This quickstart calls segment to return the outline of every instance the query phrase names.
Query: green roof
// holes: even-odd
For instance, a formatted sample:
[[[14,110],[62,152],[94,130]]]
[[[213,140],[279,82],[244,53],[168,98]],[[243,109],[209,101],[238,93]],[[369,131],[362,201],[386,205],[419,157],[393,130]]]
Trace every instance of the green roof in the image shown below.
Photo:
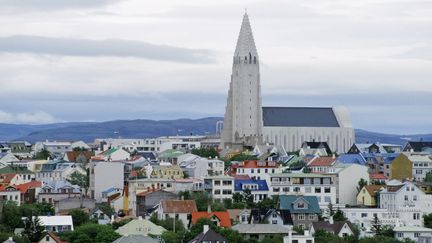
[[[5,167],[0,169],[0,174],[9,174],[13,173],[22,174],[33,174],[33,172],[32,172],[25,167],[15,166],[7,166]]]
[[[103,152],[103,155],[110,156],[110,155],[120,149],[115,148],[112,148],[110,149],[109,149]]]
[[[158,158],[177,158],[185,153],[183,152],[178,150],[172,149],[169,149],[165,150],[159,154]]]
[[[280,195],[279,198],[279,209],[291,210],[289,211],[292,213],[321,213],[321,211],[319,207],[318,201],[316,196],[311,196],[291,195]],[[303,209],[299,209],[294,207],[294,203],[298,200],[302,200],[302,199],[307,202],[307,206]]]

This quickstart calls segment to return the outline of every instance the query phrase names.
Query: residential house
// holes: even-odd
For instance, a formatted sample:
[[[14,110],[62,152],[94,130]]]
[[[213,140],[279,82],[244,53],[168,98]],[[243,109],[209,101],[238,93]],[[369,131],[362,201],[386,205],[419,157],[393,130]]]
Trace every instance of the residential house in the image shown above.
[[[38,242],[41,243],[67,243],[66,241],[62,241],[57,235],[52,232],[47,232],[47,234]]]
[[[203,187],[205,191],[212,195],[212,198],[215,199],[221,200],[227,198],[232,198],[232,194],[234,193],[234,177],[228,176],[222,175],[224,176],[217,176],[205,177]]]
[[[283,241],[283,243],[314,243],[315,241],[315,240],[312,234],[307,230],[305,230],[303,234],[293,234],[293,231],[290,229],[288,236],[284,236]]]
[[[220,160],[216,159],[210,159],[204,158],[191,154],[186,154],[179,157],[178,164],[181,168],[189,177],[198,178],[202,178],[208,176],[212,176],[223,175],[224,171],[224,162]]]
[[[378,143],[374,143],[370,144],[368,143],[364,144],[358,143],[356,143],[352,145],[352,146],[348,151],[347,153],[350,154],[369,153],[373,154],[378,153],[388,153],[388,152],[382,145]]]
[[[160,243],[160,240],[155,239],[149,236],[137,235],[130,235],[126,236],[123,236],[119,238],[112,242],[113,243]]]
[[[367,182],[369,181],[369,177],[368,170],[367,166],[356,164],[349,164],[337,163],[332,167],[330,171],[327,175],[333,176],[332,180],[336,187],[336,204],[340,204],[345,205],[345,204],[354,205],[357,203],[357,192],[358,182],[362,179]]]
[[[336,204],[337,187],[334,181],[334,176],[330,175],[323,174],[307,173],[280,173],[276,174],[270,174],[270,194],[275,195],[287,195],[291,194],[298,195],[313,196],[317,198],[319,205],[323,208],[327,208],[328,203]]]
[[[419,240],[419,236],[421,238],[432,237],[432,229],[423,227],[407,226],[404,226],[400,227],[396,227],[393,229],[395,238],[402,241],[403,240],[407,239],[407,238],[415,242]]]
[[[413,163],[407,156],[403,154],[399,154],[393,161],[391,161],[390,175],[388,177],[391,179],[404,180],[413,178]]]
[[[13,154],[19,158],[27,158],[31,157],[32,148],[32,144],[26,141],[11,141],[7,143],[7,144]]]
[[[379,202],[380,208],[385,208],[392,212],[396,211],[401,207],[417,207],[421,208],[425,210],[429,206],[425,204],[429,200],[431,200],[429,195],[428,196],[412,182],[408,181],[402,182],[396,180],[388,181],[386,188],[382,189],[379,194]],[[417,215],[417,218],[414,214],[413,220],[421,220],[421,215]]]
[[[106,213],[98,207],[95,207],[90,213],[90,217],[97,220],[98,224],[100,224],[105,225],[110,223],[111,221],[111,216]]]
[[[184,178],[184,175],[182,170],[179,165],[160,165],[158,166],[153,166],[153,169],[151,174],[151,178],[174,179],[179,179]]]
[[[279,198],[279,209],[286,210],[290,211],[294,226],[298,226],[304,229],[308,228],[312,222],[317,222],[318,218],[321,213],[318,202],[317,197],[313,196],[288,195],[287,195],[280,195]]]
[[[20,176],[15,178],[17,179],[11,183],[16,184],[20,184],[24,183],[29,182],[35,179],[35,174],[31,171],[25,167],[14,165],[8,165],[8,166],[1,168],[0,169],[0,175],[9,174],[17,174]]]
[[[249,215],[247,215],[248,221],[244,223],[255,224],[273,224],[288,227],[293,226],[293,222],[290,211],[285,209],[272,209],[266,210],[255,209],[251,210]]]
[[[310,142],[304,142],[302,143],[299,155],[301,156],[310,155],[324,156],[328,156],[332,154],[332,152],[327,142],[317,142],[314,141]]]
[[[234,182],[234,192],[237,193],[241,193],[248,189],[253,197],[254,202],[259,202],[269,196],[269,189],[266,180],[255,180],[251,179],[247,180],[237,180],[237,178]]]
[[[185,228],[189,228],[191,221],[193,212],[197,212],[196,204],[194,200],[162,200],[160,203],[156,212],[159,219],[163,220],[169,218],[173,218],[181,220]]]
[[[358,204],[370,207],[375,207],[377,206],[377,202],[378,192],[386,186],[382,185],[365,185],[360,191],[357,196],[357,204]]]
[[[276,161],[262,161],[250,160],[248,161],[243,161],[232,164],[230,170],[230,174],[231,176],[240,175],[246,175],[248,176],[252,179],[263,180],[261,179],[268,180],[269,180],[269,174],[272,173],[278,173],[282,172],[278,165]]]
[[[386,176],[382,173],[373,173],[369,174],[369,179],[370,183],[375,184],[384,184],[388,181],[388,177]]]
[[[432,158],[431,154],[422,152],[414,152],[410,153],[404,153],[413,164],[413,168],[412,174],[415,181],[424,181],[426,174],[432,171]]]
[[[92,156],[92,161],[126,161],[130,159],[130,153],[120,148],[111,148],[109,149],[104,151],[97,154],[93,157]]]
[[[28,182],[14,186],[21,192],[21,203],[24,203],[29,204],[37,202],[37,198],[40,191],[41,190],[42,182],[38,181],[32,181]]]
[[[225,228],[229,228],[232,226],[230,218],[229,212],[225,211],[217,212],[213,212],[209,211],[211,212],[192,212],[192,224],[195,224],[199,219],[204,218],[210,219],[216,226]]]
[[[52,204],[53,204],[58,201],[68,198],[73,198],[80,197],[81,193],[81,191],[80,187],[76,185],[72,185],[72,184],[66,181],[43,181],[41,190],[38,195],[38,202],[46,202]]]
[[[404,152],[423,152],[428,149],[431,149],[432,147],[432,141],[408,141],[404,148],[403,149]]]
[[[65,161],[79,163],[84,164],[88,164],[86,163],[90,162],[92,155],[93,157],[93,152],[91,151],[68,151],[70,152],[66,152],[64,158],[63,158]]]
[[[80,165],[76,163],[72,163],[58,160],[51,160],[53,161],[48,161],[42,165],[42,167],[40,171],[35,173],[36,175],[36,179],[38,180],[42,180],[46,181],[51,180],[68,180],[73,173],[78,173],[84,175],[86,174],[86,170],[83,169]]]
[[[262,240],[267,237],[271,238],[280,235],[284,236],[289,234],[290,229],[287,227],[282,226],[278,225],[266,224],[238,224],[234,226],[233,225],[232,230],[238,231],[243,237],[243,238],[247,240],[251,239],[256,240]]]
[[[2,185],[4,186],[0,186],[0,200],[3,201],[12,201],[16,203],[19,207],[21,204],[21,191],[16,187],[18,186],[10,185]]]
[[[223,236],[216,232],[207,225],[204,225],[203,228],[203,232],[198,235],[194,238],[187,243],[228,243],[228,240]]]
[[[352,224],[348,221],[331,222],[325,221],[321,221],[319,222],[312,222],[312,224],[310,230],[311,234],[313,235],[316,231],[321,230],[334,234],[340,237],[345,237],[354,235],[355,230]]]
[[[0,165],[11,165],[15,162],[19,162],[19,159],[13,154],[9,152],[0,152]]]
[[[135,235],[150,236],[148,235],[161,236],[166,230],[166,229],[160,226],[153,223],[149,220],[141,218],[135,219],[120,227],[116,230],[116,232],[123,236],[131,235]]]
[[[331,169],[334,164],[336,163],[337,159],[334,155],[333,157],[316,157],[309,161],[307,165],[307,166],[311,171],[313,173],[326,173],[330,172]]]
[[[34,147],[36,152],[38,152],[44,149],[50,152],[51,155],[55,157],[63,157],[66,152],[71,151],[73,150],[71,144],[72,146],[71,142],[65,141],[45,141],[43,142],[37,142]]]
[[[375,223],[376,218],[382,225],[386,225],[395,226],[398,221],[398,215],[395,213],[389,213],[387,209],[378,208],[358,207],[351,207],[349,208],[343,208],[339,209],[344,213],[344,216],[353,224],[357,225],[360,231],[360,236],[374,236],[373,227],[372,227]]]
[[[179,156],[180,156],[186,153],[179,150],[173,149],[169,149],[162,151],[158,156],[157,158],[159,162],[166,162],[170,163],[174,165],[177,164]]]
[[[161,189],[148,188],[147,191],[140,192],[136,194],[136,200],[133,200],[129,197],[130,202],[132,205],[133,209],[132,213],[137,216],[141,216],[145,217],[147,215],[152,212],[152,211],[162,200],[177,199],[178,195],[176,193],[165,191]],[[135,201],[136,205],[133,205],[134,201]]]
[[[46,231],[49,232],[58,232],[73,231],[74,229],[72,218],[73,217],[69,215],[66,215],[62,216],[38,216],[41,225],[44,226]]]
[[[90,183],[89,188],[91,198],[95,198],[97,202],[101,202],[103,197],[102,194],[103,191],[109,188],[115,187],[116,188],[123,188],[124,184],[124,164],[120,162],[100,162],[92,161],[89,165],[90,174],[89,179]]]

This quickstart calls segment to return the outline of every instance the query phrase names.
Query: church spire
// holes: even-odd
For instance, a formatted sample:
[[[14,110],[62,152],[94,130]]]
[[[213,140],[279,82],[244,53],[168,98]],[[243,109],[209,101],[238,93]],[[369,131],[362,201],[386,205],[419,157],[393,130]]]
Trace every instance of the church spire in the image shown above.
[[[247,13],[245,13],[243,19],[238,39],[235,51],[234,56],[248,56],[250,52],[251,56],[258,56],[253,36],[252,31]]]

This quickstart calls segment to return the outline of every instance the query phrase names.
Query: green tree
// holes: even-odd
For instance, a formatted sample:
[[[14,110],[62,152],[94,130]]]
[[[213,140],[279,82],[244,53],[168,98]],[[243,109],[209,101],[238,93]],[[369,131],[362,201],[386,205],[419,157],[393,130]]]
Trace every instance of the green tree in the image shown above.
[[[253,201],[253,196],[250,189],[247,189],[243,190],[243,195],[242,193],[243,198],[243,202],[245,203],[248,208],[254,208],[255,206],[255,205]]]
[[[231,161],[238,161],[255,160],[259,160],[259,158],[253,155],[240,154],[233,156],[231,159]]]
[[[423,216],[424,223],[424,226],[428,228],[432,228],[432,213],[430,213]]]
[[[432,183],[432,171],[430,171],[427,173],[426,174],[424,181],[427,182]]]
[[[225,210],[224,204],[218,201],[214,201],[211,205],[211,210],[215,212],[224,211],[226,211],[226,208]]]
[[[234,208],[233,205],[233,200],[230,198],[225,198],[224,200],[223,198],[223,202],[222,200],[224,208],[228,209],[232,209]]]
[[[277,208],[278,200],[279,197],[276,195],[270,198],[268,197],[257,203],[257,207],[262,210],[266,210],[273,209]]]
[[[42,239],[44,235],[45,227],[41,225],[40,220],[37,216],[34,217],[32,216],[28,217],[27,217],[24,223],[24,230],[22,234],[28,238],[31,242],[37,242]]]
[[[188,200],[192,199],[192,195],[191,195],[190,191],[181,191],[178,193],[178,197],[183,199],[184,200]]]
[[[78,172],[74,171],[67,180],[69,182],[74,185],[77,185],[85,190],[85,195],[87,195],[87,193],[89,186],[89,181],[88,174],[82,174]]]
[[[207,211],[208,207],[212,200],[211,197],[211,195],[206,192],[196,192],[192,193],[192,199],[194,199],[196,203],[198,211]]]
[[[109,225],[89,224],[85,224],[78,227],[73,231],[68,232],[60,236],[63,240],[67,240],[70,243],[84,243],[93,242],[104,243],[113,242],[121,236]]]
[[[115,214],[115,212],[114,208],[113,208],[108,204],[103,203],[103,204],[98,205],[97,207],[104,213],[110,217]]]
[[[186,232],[184,231],[172,232],[174,231],[164,231],[161,236],[165,243],[173,243],[184,242],[183,239],[186,234]]]
[[[77,227],[84,224],[88,223],[90,220],[89,214],[80,209],[73,209],[69,211],[69,215],[71,215],[72,216],[73,224],[76,228]]]
[[[371,223],[371,231],[376,235],[380,235],[381,233],[382,224],[380,220],[379,220],[377,215],[374,215],[374,218],[372,222]]]
[[[33,157],[33,159],[40,160],[45,160],[51,157],[51,153],[47,150],[46,149],[42,149],[42,150],[36,153]]]
[[[360,191],[363,187],[367,185],[367,181],[365,179],[361,178],[358,182],[357,191],[360,192]]]
[[[84,147],[75,147],[74,146],[73,151],[82,152],[88,151],[88,149]]]
[[[334,215],[333,214],[333,219],[335,222],[342,221],[346,221],[347,219],[344,215],[344,213],[340,210],[338,209]]]
[[[12,233],[15,228],[22,228],[23,226],[23,222],[21,218],[21,213],[20,209],[14,201],[6,201],[3,206],[1,221],[2,224],[7,227],[8,231]]]
[[[243,202],[243,195],[241,193],[237,192],[233,194],[232,198],[234,203],[239,203]]]
[[[201,157],[208,158],[214,158],[219,157],[219,155],[218,151],[214,148],[195,148],[193,149],[192,149],[191,153],[197,155]]]

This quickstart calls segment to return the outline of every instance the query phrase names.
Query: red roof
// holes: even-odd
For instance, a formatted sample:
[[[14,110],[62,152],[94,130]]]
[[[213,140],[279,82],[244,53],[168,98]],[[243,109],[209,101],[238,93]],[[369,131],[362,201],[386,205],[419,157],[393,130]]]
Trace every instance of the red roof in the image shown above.
[[[11,173],[7,174],[2,174],[0,178],[2,179],[0,179],[2,183],[10,183],[13,178],[18,174],[15,173]]]
[[[249,175],[236,175],[233,177],[237,180],[249,180],[250,179]]]
[[[39,181],[31,181],[23,184],[17,185],[14,186],[22,192],[20,193],[26,193],[29,189],[38,188],[36,187],[41,187],[42,185],[43,184]]]
[[[308,165],[309,166],[330,166],[335,163],[335,162],[337,158],[335,157],[316,157],[318,158],[314,158]]]
[[[164,213],[186,213],[190,214],[197,211],[195,200],[162,200],[161,203]]]
[[[380,173],[372,173],[374,174],[370,174],[370,179],[373,180],[386,180],[388,179],[384,174]]]
[[[194,224],[201,218],[206,218],[211,219],[212,217],[216,217],[220,222],[220,227],[223,227],[228,228],[232,226],[231,223],[229,212],[225,211],[223,212],[192,212],[192,224]]]
[[[240,162],[237,164],[235,164],[231,167],[236,168],[277,168],[278,166],[276,162],[274,161],[264,161],[251,160],[247,161]]]

